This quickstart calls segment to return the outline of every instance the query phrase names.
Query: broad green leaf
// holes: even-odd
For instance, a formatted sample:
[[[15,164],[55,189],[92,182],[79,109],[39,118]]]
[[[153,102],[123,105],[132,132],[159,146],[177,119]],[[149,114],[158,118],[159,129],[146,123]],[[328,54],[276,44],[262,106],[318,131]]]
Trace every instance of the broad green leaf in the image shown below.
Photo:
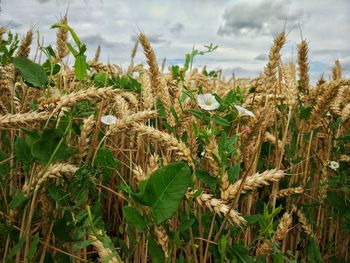
[[[25,140],[20,137],[17,137],[15,142],[14,155],[17,161],[20,161],[25,163],[29,163],[32,159],[33,158],[31,154],[30,153],[30,149]]]
[[[149,253],[152,259],[152,262],[155,263],[164,263],[165,261],[164,254],[162,250],[157,244],[152,237],[148,236],[147,238],[148,242],[148,247]]]
[[[143,193],[135,194],[143,203],[151,207],[152,216],[156,223],[159,224],[171,217],[175,213],[179,206],[181,201],[182,200],[187,189],[191,183],[191,174],[189,166],[183,162],[176,162],[160,168],[153,173],[148,182]]]
[[[75,57],[74,71],[75,71],[76,78],[79,80],[84,80],[87,75],[87,70],[88,66],[86,62],[86,59],[84,55],[79,55]]]
[[[147,223],[144,218],[135,208],[125,206],[127,207],[123,207],[123,214],[128,224],[133,226],[140,230],[145,230],[147,226]]]
[[[33,256],[34,258],[35,252],[36,252],[40,237],[39,236],[39,232],[37,232],[34,236],[28,253],[28,258],[29,262],[32,262]]]
[[[44,68],[40,65],[36,63],[33,62],[27,58],[23,57],[16,57],[13,61],[15,68],[19,70],[21,74],[25,81],[31,85],[36,88],[44,88],[44,87],[48,82],[48,78]]]
[[[213,121],[214,123],[222,126],[227,127],[231,125],[230,122],[229,122],[225,119],[219,116],[215,115],[213,117]]]
[[[66,143],[64,142],[61,143],[58,149],[55,148],[60,144],[61,137],[57,133],[57,131],[53,130],[45,130],[39,139],[35,141],[31,147],[31,152],[34,158],[35,158],[41,163],[47,163],[50,159],[53,154],[55,154],[53,160],[66,160],[76,152],[72,148],[68,147]]]

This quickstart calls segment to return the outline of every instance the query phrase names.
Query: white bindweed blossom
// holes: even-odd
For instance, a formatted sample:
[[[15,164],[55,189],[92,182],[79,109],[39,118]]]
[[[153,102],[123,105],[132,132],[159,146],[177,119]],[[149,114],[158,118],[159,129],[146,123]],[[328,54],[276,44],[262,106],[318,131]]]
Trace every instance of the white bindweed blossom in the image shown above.
[[[115,116],[111,115],[105,115],[101,117],[101,122],[106,125],[112,125],[116,123],[117,122],[117,118]]]
[[[330,161],[329,166],[331,169],[336,170],[339,168],[339,163],[335,161]]]
[[[240,115],[245,116],[249,116],[253,117],[255,116],[254,113],[238,105],[234,105],[235,109],[236,108]]]
[[[220,105],[216,99],[215,96],[209,93],[204,93],[206,94],[199,94],[197,97],[197,103],[199,106],[200,107],[205,110],[214,110],[218,108],[219,108]]]

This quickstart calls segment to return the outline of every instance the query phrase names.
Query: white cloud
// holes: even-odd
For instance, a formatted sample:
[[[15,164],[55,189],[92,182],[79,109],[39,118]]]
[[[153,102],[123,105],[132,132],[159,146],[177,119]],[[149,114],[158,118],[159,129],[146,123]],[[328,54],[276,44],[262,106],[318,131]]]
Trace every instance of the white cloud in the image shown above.
[[[138,33],[144,32],[150,40],[159,62],[166,56],[169,64],[183,61],[185,54],[191,52],[192,47],[203,50],[204,45],[211,43],[220,46],[214,53],[199,57],[195,61],[195,66],[201,67],[205,65],[212,69],[223,68],[227,73],[235,71],[235,75],[254,76],[263,70],[274,34],[284,28],[285,18],[288,18],[287,24],[288,40],[283,50],[283,58],[287,63],[291,60],[296,61],[296,46],[300,41],[300,34],[297,28],[289,32],[294,25],[300,22],[304,39],[308,40],[310,48],[309,59],[312,78],[316,80],[323,70],[327,77],[335,59],[339,58],[343,64],[344,71],[349,69],[350,17],[348,13],[350,6],[350,0],[307,0],[248,0],[191,0],[168,1],[150,0],[118,1],[112,0],[26,0],[6,1],[2,0],[1,4],[0,23],[22,35],[33,26],[39,31],[47,44],[55,45],[56,30],[49,28],[52,24],[57,22],[66,12],[68,6],[68,21],[88,47],[88,58],[93,58],[97,45],[101,45],[101,60],[126,65],[130,60],[130,53]],[[146,60],[140,46],[134,62],[142,64]]]

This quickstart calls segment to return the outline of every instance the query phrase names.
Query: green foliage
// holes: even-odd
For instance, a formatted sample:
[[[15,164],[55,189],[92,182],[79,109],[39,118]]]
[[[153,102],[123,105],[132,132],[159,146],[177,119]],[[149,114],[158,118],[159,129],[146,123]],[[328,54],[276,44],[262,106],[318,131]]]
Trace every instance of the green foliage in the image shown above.
[[[177,210],[184,195],[191,182],[191,174],[189,166],[183,162],[179,162],[177,163],[173,163],[160,168],[152,174],[145,187],[144,191],[136,194],[134,194],[134,198],[141,203],[151,207],[151,214],[156,224],[159,224],[170,218]]]
[[[18,41],[18,36],[17,32],[14,36],[13,33],[10,31],[9,30],[7,39],[3,39],[3,37],[0,41],[0,62],[2,66],[6,66],[9,63],[13,61],[13,56],[18,47],[19,39]]]
[[[48,83],[48,78],[44,68],[40,65],[36,63],[33,62],[27,58],[23,57],[15,57],[13,61],[13,65],[17,68],[28,85],[36,88],[43,89]]]
[[[147,223],[144,218],[138,211],[137,209],[130,207],[126,207],[123,207],[123,214],[128,224],[133,226],[142,231],[144,231],[147,227]]]
[[[59,135],[57,130],[45,130],[43,133],[39,134],[39,139],[35,140],[31,146],[31,155],[40,163],[44,164],[49,162],[49,160],[55,160],[59,161],[66,160],[75,153],[75,150],[71,148],[65,143],[63,138]]]
[[[73,29],[69,26],[65,24],[55,24],[50,27],[53,28],[61,28],[69,31],[77,47],[77,51],[70,43],[67,43],[67,46],[70,51],[73,55],[75,59],[74,67],[75,71],[75,75],[78,80],[83,80],[87,77],[87,73],[88,65],[86,61],[86,58],[85,53],[87,49],[85,44],[82,43],[77,35]]]

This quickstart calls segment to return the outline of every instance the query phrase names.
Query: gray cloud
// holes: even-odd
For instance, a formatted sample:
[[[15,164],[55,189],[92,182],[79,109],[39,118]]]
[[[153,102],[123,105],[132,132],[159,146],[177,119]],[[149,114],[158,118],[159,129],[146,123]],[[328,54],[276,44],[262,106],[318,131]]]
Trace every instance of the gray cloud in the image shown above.
[[[170,27],[170,32],[174,34],[178,34],[181,33],[184,29],[184,25],[181,23],[177,23],[175,24]]]
[[[151,43],[152,44],[161,44],[170,45],[171,43],[171,41],[164,39],[162,35],[160,34],[146,34],[146,35],[148,39]],[[134,42],[138,40],[138,36],[136,35],[132,35],[130,38],[132,42]]]
[[[249,70],[249,69],[241,67],[234,67],[232,68],[225,68],[223,71],[223,75],[226,76],[230,76],[234,75],[240,77],[253,77],[258,75],[260,73],[257,71]]]
[[[336,57],[343,57],[350,56],[350,49],[320,49],[316,50],[310,50],[310,53],[313,55],[323,55],[325,54]]]
[[[217,33],[220,35],[250,35],[254,36],[274,34],[282,30],[286,20],[289,25],[293,25],[301,20],[304,11],[300,9],[291,10],[287,1],[281,0],[263,0],[256,3],[244,1],[240,1],[225,10],[223,16],[223,23],[219,28]]]
[[[22,24],[20,24],[15,21],[11,19],[5,19],[1,17],[0,16],[0,21],[1,25],[2,25],[9,29],[16,29],[22,26],[20,25]]]
[[[254,60],[263,61],[267,61],[268,59],[268,55],[266,54],[260,54],[254,58]]]
[[[81,39],[88,47],[91,46],[97,46],[99,45],[106,48],[110,48],[115,46],[117,44],[104,38],[99,32],[98,34],[82,36]]]

